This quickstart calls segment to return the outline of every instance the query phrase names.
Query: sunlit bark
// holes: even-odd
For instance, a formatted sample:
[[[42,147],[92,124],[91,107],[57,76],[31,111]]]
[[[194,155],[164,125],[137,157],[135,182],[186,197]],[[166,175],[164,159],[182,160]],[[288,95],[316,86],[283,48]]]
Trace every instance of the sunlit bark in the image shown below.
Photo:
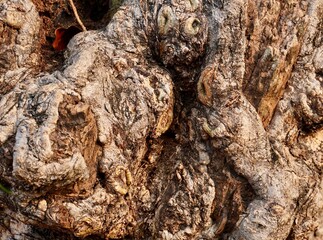
[[[104,29],[81,32],[70,41],[62,67],[42,66],[42,57],[40,33],[44,27],[36,7],[30,0],[2,0],[0,6],[0,184],[11,192],[0,190],[0,239],[68,239],[84,238],[93,239],[243,239],[247,240],[308,239],[323,239],[323,185],[322,181],[323,123],[323,2],[319,0],[296,1],[200,0],[126,0]]]

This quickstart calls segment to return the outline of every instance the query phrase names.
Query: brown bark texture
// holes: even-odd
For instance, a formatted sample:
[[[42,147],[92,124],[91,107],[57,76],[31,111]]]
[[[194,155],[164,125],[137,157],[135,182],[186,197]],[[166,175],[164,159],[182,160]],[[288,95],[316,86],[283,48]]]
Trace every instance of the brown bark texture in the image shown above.
[[[46,43],[59,21],[72,24],[75,20],[65,0],[0,0],[0,239],[161,239],[165,240],[216,239],[244,240],[323,239],[323,0],[125,0],[112,17],[102,10],[108,1],[74,1],[88,30],[75,35],[64,54],[55,52]],[[63,8],[70,14],[58,15]]]

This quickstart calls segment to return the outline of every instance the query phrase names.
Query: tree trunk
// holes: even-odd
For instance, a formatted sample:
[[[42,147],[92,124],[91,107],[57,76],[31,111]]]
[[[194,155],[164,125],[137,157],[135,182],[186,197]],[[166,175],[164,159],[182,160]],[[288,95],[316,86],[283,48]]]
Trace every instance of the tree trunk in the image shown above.
[[[111,19],[111,6],[105,1],[74,0],[86,27],[93,30],[79,33],[70,41],[66,52],[55,52],[50,46],[55,28],[62,26],[67,27],[76,24],[71,8],[63,0],[1,0],[0,5],[0,209],[0,239],[232,239],[259,240],[298,239],[323,239],[323,36],[323,0],[317,0],[228,0],[125,0]]]

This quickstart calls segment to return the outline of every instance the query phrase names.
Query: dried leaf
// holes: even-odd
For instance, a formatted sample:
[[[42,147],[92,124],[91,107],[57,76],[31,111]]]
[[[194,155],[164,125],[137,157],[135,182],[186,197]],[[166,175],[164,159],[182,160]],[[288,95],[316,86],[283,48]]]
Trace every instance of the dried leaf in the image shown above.
[[[55,50],[60,51],[65,50],[70,40],[78,33],[82,31],[82,30],[75,26],[70,26],[68,29],[60,27],[55,30],[55,39],[52,45]]]

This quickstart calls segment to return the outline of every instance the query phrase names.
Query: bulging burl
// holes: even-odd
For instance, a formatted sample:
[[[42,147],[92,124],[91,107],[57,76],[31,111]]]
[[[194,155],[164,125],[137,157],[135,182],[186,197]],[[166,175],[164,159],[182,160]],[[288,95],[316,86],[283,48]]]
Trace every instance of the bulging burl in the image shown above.
[[[202,2],[198,0],[188,1],[177,0],[170,3],[163,3],[159,4],[156,19],[157,26],[156,47],[157,54],[166,66],[188,65],[190,64],[203,54],[208,34],[208,27],[206,18],[202,11]]]

